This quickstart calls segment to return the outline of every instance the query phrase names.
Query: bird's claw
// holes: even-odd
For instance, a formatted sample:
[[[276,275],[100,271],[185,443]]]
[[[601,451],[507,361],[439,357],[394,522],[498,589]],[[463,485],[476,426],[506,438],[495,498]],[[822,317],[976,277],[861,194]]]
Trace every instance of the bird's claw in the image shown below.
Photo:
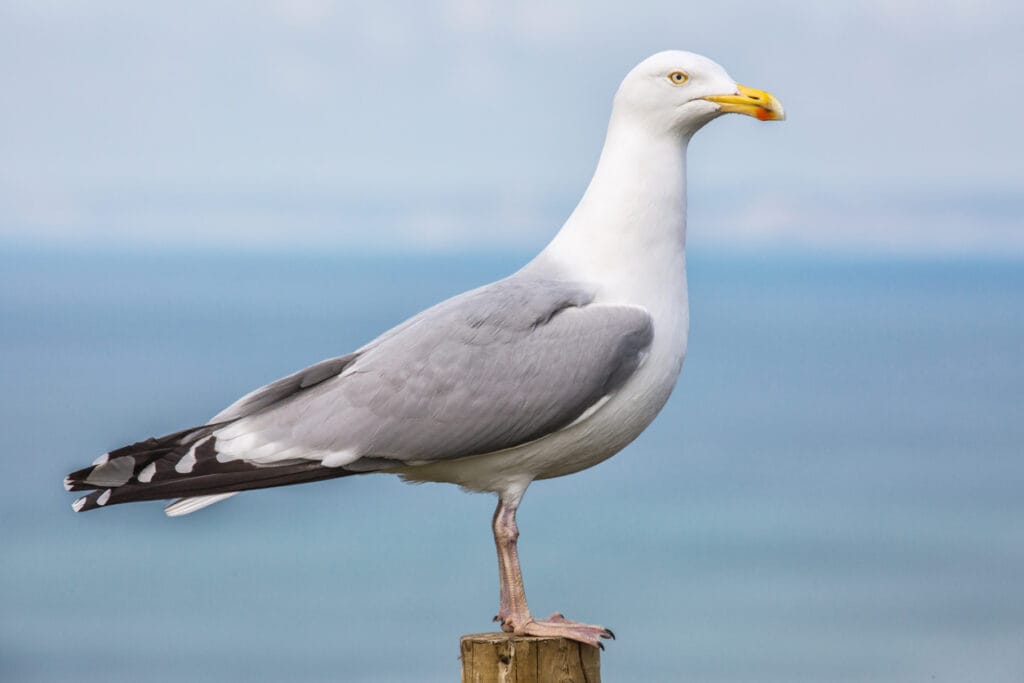
[[[546,621],[556,623],[562,623],[586,626],[587,625],[577,624],[566,619],[562,613],[558,612],[555,612],[550,615]],[[602,638],[615,640],[617,638],[611,629],[604,627],[594,627],[603,629],[604,633],[600,634]],[[599,643],[598,644],[603,650],[603,646]]]

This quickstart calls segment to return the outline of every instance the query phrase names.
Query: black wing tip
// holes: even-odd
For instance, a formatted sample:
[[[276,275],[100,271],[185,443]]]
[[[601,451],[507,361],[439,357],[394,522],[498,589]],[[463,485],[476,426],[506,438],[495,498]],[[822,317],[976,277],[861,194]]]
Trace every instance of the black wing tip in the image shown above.
[[[101,455],[90,465],[72,472],[64,478],[63,484],[66,491],[87,491],[117,488],[128,483],[145,483],[145,480],[139,481],[139,476],[145,467],[182,448],[191,445],[216,425],[202,425],[156,438],[151,438],[110,451]],[[80,503],[80,499],[74,503],[76,510],[92,509],[88,502]]]
[[[218,460],[216,424],[208,424],[156,439],[149,439],[102,455],[90,466],[71,473],[64,478],[64,488],[69,491],[90,491],[72,503],[72,510],[79,512],[122,503],[179,498],[193,498],[310,482],[364,473],[343,468],[324,467],[319,461],[302,461],[270,467],[264,467],[243,460],[231,459],[224,462]],[[177,469],[187,459],[187,467]]]
[[[91,467],[71,473],[64,478],[63,484],[65,491],[72,491],[93,490],[98,488],[94,485],[87,484],[86,480],[93,469]]]

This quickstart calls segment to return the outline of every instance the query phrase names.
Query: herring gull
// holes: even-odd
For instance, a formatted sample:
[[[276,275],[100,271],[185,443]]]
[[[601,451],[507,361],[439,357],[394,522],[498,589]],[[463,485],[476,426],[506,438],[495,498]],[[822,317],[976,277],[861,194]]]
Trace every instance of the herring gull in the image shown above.
[[[516,511],[528,486],[535,480],[567,475],[594,466],[618,452],[641,433],[664,405],[677,381],[687,347],[688,313],[685,256],[685,152],[690,137],[710,120],[730,111],[766,120],[784,119],[783,108],[771,94],[736,84],[717,63],[691,52],[665,51],[649,57],[629,72],[615,94],[607,135],[594,176],[575,210],[542,252],[515,274],[432,306],[351,353],[326,360],[249,393],[204,424],[111,451],[64,480],[68,491],[92,491],[72,503],[76,511],[144,500],[174,499],[165,509],[170,516],[185,515],[244,491],[374,472],[394,473],[409,481],[451,482],[469,490],[498,494],[492,524],[499,562],[500,608],[496,619],[505,631],[521,635],[562,636],[595,646],[613,634],[603,627],[569,621],[557,613],[546,619],[533,618],[527,605],[517,549]]]

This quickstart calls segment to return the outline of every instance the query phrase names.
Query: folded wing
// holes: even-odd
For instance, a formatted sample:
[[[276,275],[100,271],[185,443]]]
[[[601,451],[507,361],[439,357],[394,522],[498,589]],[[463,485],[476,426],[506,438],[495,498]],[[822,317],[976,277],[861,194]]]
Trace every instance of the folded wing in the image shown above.
[[[585,287],[561,281],[514,276],[441,303],[398,326],[353,354],[327,360],[248,394],[200,427],[112,451],[98,464],[69,475],[65,485],[71,490],[96,489],[76,502],[76,509],[148,499],[203,496],[214,502],[230,492],[315,480],[498,451],[538,439],[567,426],[629,379],[642,362],[654,334],[649,314],[639,307],[596,304]]]

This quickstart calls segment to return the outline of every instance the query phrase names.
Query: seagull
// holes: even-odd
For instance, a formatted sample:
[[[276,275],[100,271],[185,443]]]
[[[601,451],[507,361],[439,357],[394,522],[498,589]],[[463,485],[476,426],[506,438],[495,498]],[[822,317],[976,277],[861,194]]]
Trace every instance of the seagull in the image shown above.
[[[544,620],[533,617],[528,607],[517,548],[516,512],[531,482],[568,475],[596,465],[623,449],[653,421],[675,386],[686,353],[689,321],[685,255],[685,157],[688,142],[698,129],[724,113],[740,113],[762,120],[783,120],[783,108],[772,94],[737,84],[719,64],[692,52],[664,51],[647,58],[629,72],[615,94],[606,137],[595,173],[578,205],[549,244],[517,273],[440,303],[410,318],[352,353],[328,359],[248,393],[204,424],[113,450],[65,478],[67,491],[90,491],[71,505],[76,512],[136,501],[175,499],[164,508],[169,517],[191,513],[244,491],[371,473],[393,473],[410,482],[449,482],[470,491],[496,493],[498,501],[492,522],[500,579],[499,622],[503,630],[517,635],[564,637],[594,646],[614,635],[605,627],[569,621],[557,612]]]

